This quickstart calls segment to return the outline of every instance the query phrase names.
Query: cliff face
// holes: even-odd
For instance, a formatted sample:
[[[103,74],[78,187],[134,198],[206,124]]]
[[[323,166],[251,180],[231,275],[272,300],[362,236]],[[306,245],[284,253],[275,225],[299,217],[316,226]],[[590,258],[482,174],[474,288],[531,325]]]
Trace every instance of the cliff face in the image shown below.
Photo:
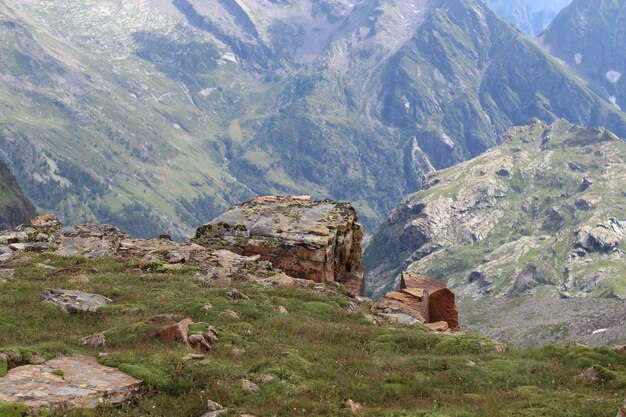
[[[4,163],[0,162],[0,230],[9,229],[19,224],[26,222],[35,215],[36,211],[32,203],[25,198],[14,177]]]
[[[244,256],[260,255],[262,259],[270,262],[276,267],[295,277],[307,279],[317,282],[342,281],[359,293],[362,284],[361,257],[362,226],[358,221],[356,212],[350,204],[333,202],[328,200],[315,201],[310,197],[259,197],[236,206],[211,222],[198,228],[194,242],[212,249],[227,249]]]
[[[459,166],[432,174],[424,179],[424,190],[407,198],[380,228],[365,253],[365,264],[370,274],[368,292],[376,294],[393,286],[398,273],[406,269],[445,280],[462,299],[502,296],[512,297],[529,296],[568,297],[572,296],[626,297],[626,289],[622,279],[626,274],[626,144],[607,130],[584,129],[560,120],[551,125],[535,120],[523,127],[513,128],[504,135],[501,146]]]

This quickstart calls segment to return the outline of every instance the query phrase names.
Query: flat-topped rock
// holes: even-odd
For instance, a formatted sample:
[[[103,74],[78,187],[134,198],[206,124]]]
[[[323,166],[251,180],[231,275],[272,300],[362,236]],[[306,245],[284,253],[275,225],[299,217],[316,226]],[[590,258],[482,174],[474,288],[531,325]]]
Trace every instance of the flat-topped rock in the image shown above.
[[[77,409],[86,409],[95,408],[102,402],[113,404],[120,404],[131,399],[141,388],[143,382],[116,369],[98,364],[95,358],[82,356],[58,358],[39,365],[27,365],[11,369],[5,377],[0,378],[0,401],[7,403],[20,403],[26,405],[30,412],[36,412],[43,408],[54,409],[63,407]]]
[[[63,310],[67,312],[96,312],[99,308],[111,303],[113,301],[108,298],[98,294],[94,294],[71,290],[52,289],[44,291],[39,301],[56,304]]]
[[[361,244],[363,232],[354,208],[349,203],[339,203],[328,200],[317,201],[308,196],[296,197],[259,197],[236,206],[209,223],[198,228],[193,241],[212,250],[227,249],[244,256],[259,255],[261,260],[268,261],[289,275],[318,282],[337,281],[349,281],[352,287],[359,287],[362,279],[361,268]],[[355,275],[358,282],[354,285]]]
[[[62,228],[54,233],[54,237],[58,247],[55,253],[60,256],[81,256],[89,258],[109,256],[116,254],[120,246],[122,240],[128,238],[128,235],[114,226],[102,224],[82,224],[74,226]]]

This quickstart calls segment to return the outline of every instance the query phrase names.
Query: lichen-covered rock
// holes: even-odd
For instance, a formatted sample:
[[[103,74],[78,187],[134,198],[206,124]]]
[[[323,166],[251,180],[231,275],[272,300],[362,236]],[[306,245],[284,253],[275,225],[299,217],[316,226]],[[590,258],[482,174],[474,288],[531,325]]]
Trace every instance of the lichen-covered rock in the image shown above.
[[[142,387],[143,382],[116,369],[98,364],[95,358],[82,356],[59,358],[48,361],[40,365],[32,365],[20,366],[10,370],[5,377],[0,378],[0,401],[7,403],[20,403],[26,405],[31,413],[36,413],[43,408],[54,410],[59,408],[80,409],[97,408],[101,403],[120,404],[133,398]]]
[[[115,255],[118,251],[122,240],[128,238],[128,235],[114,226],[102,224],[82,224],[74,226],[63,228],[55,232],[54,236],[58,246],[56,254],[60,256],[83,256],[88,258],[110,256]]]
[[[113,300],[98,294],[93,294],[79,291],[55,289],[45,290],[40,299],[41,302],[46,302],[55,304],[61,308],[64,312],[94,312],[104,306],[111,304]]]
[[[269,261],[277,268],[294,277],[307,279],[317,282],[340,281],[349,281],[361,271],[361,244],[363,232],[354,209],[350,204],[333,202],[328,200],[316,201],[309,197],[260,197],[238,205],[209,223],[197,229],[194,242],[212,249],[227,249],[244,256],[259,255],[262,260]],[[361,286],[361,280],[357,284],[351,283],[353,288]]]

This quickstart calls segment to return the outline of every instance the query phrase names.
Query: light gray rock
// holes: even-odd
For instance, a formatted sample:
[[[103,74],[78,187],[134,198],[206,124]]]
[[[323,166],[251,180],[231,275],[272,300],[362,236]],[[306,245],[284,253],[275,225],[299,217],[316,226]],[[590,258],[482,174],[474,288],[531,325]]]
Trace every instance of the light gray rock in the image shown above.
[[[109,298],[96,294],[92,294],[79,291],[54,289],[44,291],[39,301],[57,304],[63,311],[70,312],[95,312],[101,307],[111,304],[113,302]]]
[[[5,278],[11,278],[14,276],[15,270],[13,269],[0,269],[0,277]]]

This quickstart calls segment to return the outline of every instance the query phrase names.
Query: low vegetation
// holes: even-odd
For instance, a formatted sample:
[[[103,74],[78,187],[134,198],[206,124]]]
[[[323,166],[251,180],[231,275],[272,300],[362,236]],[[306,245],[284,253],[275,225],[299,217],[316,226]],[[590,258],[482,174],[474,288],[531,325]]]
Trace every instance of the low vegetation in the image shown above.
[[[97,356],[99,351],[79,345],[79,338],[109,329],[107,354],[98,360],[146,381],[147,386],[139,399],[116,410],[104,406],[94,411],[56,410],[52,416],[201,416],[206,410],[206,399],[222,403],[233,417],[247,412],[258,416],[331,416],[352,415],[342,404],[349,398],[363,405],[362,416],[425,416],[434,417],[567,416],[604,417],[614,415],[623,400],[626,383],[626,358],[607,348],[558,347],[497,352],[493,341],[471,334],[444,335],[429,332],[423,327],[374,326],[364,317],[365,307],[356,312],[348,312],[348,300],[341,296],[330,296],[311,290],[261,287],[247,284],[238,288],[250,298],[232,301],[226,294],[231,288],[200,287],[193,281],[194,268],[150,272],[142,276],[130,271],[138,263],[107,259],[59,258],[46,254],[15,262],[15,275],[0,285],[0,351],[17,351],[24,355],[40,354],[45,358],[72,353]],[[222,339],[212,352],[199,362],[182,360],[193,351],[180,345],[166,345],[146,337],[140,323],[157,314],[172,314],[211,324]],[[67,314],[51,304],[38,302],[39,295],[47,288],[75,289],[106,295],[115,302],[95,313]],[[275,377],[254,393],[243,389],[242,380],[258,381],[264,374]],[[602,373],[602,382],[590,383],[576,376],[592,366]],[[21,406],[0,404],[0,417],[22,416]],[[90,282],[78,283],[70,279],[77,274],[86,274]],[[222,313],[232,309],[240,318]],[[286,307],[287,315],[277,311],[277,306]],[[4,373],[7,365],[0,362],[0,373]],[[56,269],[42,268],[43,263]]]

